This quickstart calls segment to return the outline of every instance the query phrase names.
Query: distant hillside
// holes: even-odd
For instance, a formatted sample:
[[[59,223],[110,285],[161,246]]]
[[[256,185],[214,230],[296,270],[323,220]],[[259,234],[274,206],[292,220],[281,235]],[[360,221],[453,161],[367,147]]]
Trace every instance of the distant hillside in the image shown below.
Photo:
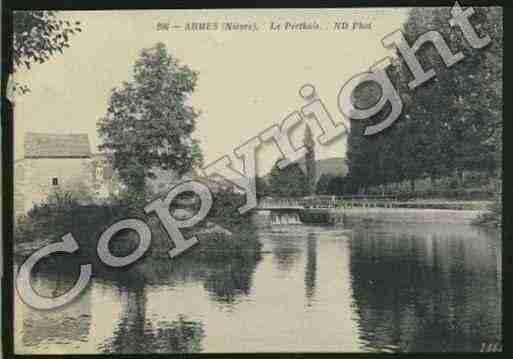
[[[317,180],[324,174],[330,174],[336,176],[341,176],[345,177],[348,172],[348,168],[344,158],[335,157],[333,158],[321,159],[316,161],[316,168]],[[297,162],[304,173],[306,173],[306,167],[305,160],[303,159]],[[269,178],[269,173],[263,176],[264,180]]]
[[[345,162],[345,158],[334,158],[322,159],[316,161],[317,180],[324,174],[330,174],[336,176],[346,176],[349,171]],[[154,169],[154,173],[156,174],[156,178],[150,181],[149,182],[153,189],[157,193],[163,193],[167,191],[175,184],[179,182],[179,178],[170,171],[166,171]],[[209,180],[195,174],[192,174],[188,176],[184,176],[184,179],[196,179],[202,181],[210,187],[211,189],[223,187],[231,187],[231,184],[219,178],[212,178]],[[306,167],[304,160],[298,162],[300,167],[305,173]],[[233,179],[233,182],[239,183],[239,179]],[[263,178],[268,180],[269,174],[267,174]]]

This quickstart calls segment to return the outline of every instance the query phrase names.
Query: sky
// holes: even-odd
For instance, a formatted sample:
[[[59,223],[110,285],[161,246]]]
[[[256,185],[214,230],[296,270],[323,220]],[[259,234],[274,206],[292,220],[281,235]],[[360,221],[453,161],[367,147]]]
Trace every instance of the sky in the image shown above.
[[[200,141],[206,164],[233,153],[234,149],[273,124],[279,124],[288,115],[307,103],[297,93],[303,84],[312,84],[335,121],[346,121],[338,111],[336,103],[339,90],[351,77],[366,70],[384,57],[393,54],[380,43],[383,37],[401,27],[407,16],[407,8],[368,9],[318,9],[207,10],[79,11],[61,12],[62,16],[82,23],[83,32],[71,37],[70,47],[47,62],[17,73],[15,80],[28,85],[32,91],[25,95],[17,95],[14,115],[15,127],[15,158],[23,158],[23,135],[25,131],[56,133],[88,133],[94,153],[100,143],[96,128],[97,121],[105,115],[110,94],[112,89],[131,79],[134,64],[142,49],[163,41],[172,56],[199,73],[197,87],[190,99],[190,104],[201,112],[193,137]],[[206,31],[200,32],[172,31],[156,31],[157,22],[180,24],[199,22],[255,22],[260,30],[253,32]],[[258,173],[266,173],[280,156],[279,151],[272,143],[268,143],[257,153]],[[340,137],[329,145],[315,147],[317,159],[345,156],[346,138]],[[317,22],[322,28],[316,31],[273,31],[269,29],[271,21],[276,23],[293,22]],[[351,29],[353,22],[370,23],[371,29],[334,31],[334,21],[346,21]],[[296,146],[300,144],[304,131],[301,125],[291,135]]]

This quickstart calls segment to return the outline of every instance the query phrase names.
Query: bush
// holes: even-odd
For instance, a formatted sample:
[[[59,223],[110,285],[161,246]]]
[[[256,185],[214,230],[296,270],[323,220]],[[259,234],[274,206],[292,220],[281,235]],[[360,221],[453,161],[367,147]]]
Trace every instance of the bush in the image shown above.
[[[398,200],[424,199],[441,198],[452,200],[488,200],[494,197],[494,194],[492,190],[484,189],[453,189],[441,190],[429,189],[429,190],[410,192],[412,191],[401,191],[394,194]]]
[[[487,173],[473,172],[466,172],[463,183],[455,176],[439,178],[433,181],[428,178],[417,179],[415,182],[415,191],[411,191],[411,187],[409,182],[405,181],[398,183],[392,183],[379,186],[370,187],[367,192],[370,195],[380,195],[397,196],[400,200],[441,198],[453,200],[491,200],[494,196],[495,190],[493,178]]]
[[[78,242],[83,254],[96,257],[95,253],[98,238],[101,233],[117,220],[132,217],[142,218],[150,226],[152,233],[152,245],[148,254],[159,256],[166,255],[172,246],[168,236],[158,218],[154,215],[147,215],[140,208],[140,203],[136,208],[126,206],[122,198],[117,204],[103,205],[82,205],[66,196],[55,203],[46,203],[36,206],[23,218],[15,225],[15,243],[43,243],[60,241],[62,236],[67,233],[71,233]],[[184,228],[182,232],[186,238],[192,237],[208,220],[235,233],[234,237],[211,238],[214,234],[205,236],[205,242],[214,242],[209,244],[228,252],[239,251],[242,247],[249,248],[256,248],[253,244],[249,246],[247,241],[258,242],[255,238],[249,215],[241,215],[237,209],[245,203],[245,197],[232,191],[222,191],[214,194],[214,201],[211,209],[206,219],[193,228]],[[128,252],[138,240],[128,230],[128,233],[119,233],[120,240],[113,239],[113,252],[117,249],[123,252]]]
[[[502,199],[501,195],[497,195],[494,200],[489,206],[488,211],[479,216],[474,223],[475,224],[488,227],[502,227]]]
[[[212,207],[207,217],[208,220],[226,228],[231,229],[241,225],[245,225],[250,224],[250,215],[247,213],[241,215],[238,209],[245,204],[245,195],[239,194],[230,189],[226,190],[221,190],[213,194],[213,202]]]
[[[96,252],[97,242],[101,233],[118,220],[129,218],[140,218],[148,224],[152,233],[152,243],[145,257],[170,259],[168,253],[172,246],[172,242],[157,216],[145,214],[140,203],[131,207],[127,206],[126,198],[118,198],[116,204],[102,205],[82,205],[69,196],[59,196],[57,201],[49,201],[35,207],[15,225],[15,241],[17,257],[22,259],[48,243],[61,241],[64,234],[71,233],[79,245],[79,251],[72,257],[77,260],[92,264],[94,273],[106,275],[112,271],[99,260]],[[212,207],[206,219],[192,228],[185,228],[181,230],[186,239],[196,235],[201,242],[186,252],[188,256],[193,256],[203,261],[224,261],[228,263],[234,258],[247,260],[258,258],[261,246],[249,215],[241,215],[237,209],[245,203],[245,197],[232,191],[223,191],[213,194],[214,200]],[[113,255],[122,256],[132,252],[138,246],[138,236],[132,231],[120,231],[111,241],[111,250]],[[231,231],[234,235],[228,236],[219,233],[201,233],[202,226],[208,221],[212,222]],[[69,260],[69,256],[64,256],[63,261]],[[144,259],[136,263],[149,262]],[[52,258],[59,257],[53,254]]]

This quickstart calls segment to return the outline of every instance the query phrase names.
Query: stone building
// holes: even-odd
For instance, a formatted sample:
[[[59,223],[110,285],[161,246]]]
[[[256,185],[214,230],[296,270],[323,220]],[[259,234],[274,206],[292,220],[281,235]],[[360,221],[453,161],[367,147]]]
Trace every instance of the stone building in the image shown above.
[[[70,193],[83,204],[100,203],[108,202],[113,196],[117,196],[122,188],[117,172],[113,170],[110,159],[106,153],[91,153],[89,138],[87,134],[55,134],[26,132],[24,139],[24,158],[15,161],[14,181],[14,209],[16,217],[25,214],[36,205],[47,201],[50,195],[54,193]],[[224,189],[233,188],[236,192],[243,193],[243,191],[224,180],[201,177],[193,172],[181,178],[172,172],[154,168],[155,178],[148,181],[149,188],[154,193],[154,197],[164,195],[175,185],[184,180],[195,180],[200,181],[209,187],[212,192],[217,192]]]
[[[117,191],[117,182],[106,155],[102,154],[92,154],[88,134],[59,134],[37,133],[27,132],[24,139],[24,158],[15,162],[15,173],[14,204],[16,215],[24,214],[36,205],[46,201],[51,193],[58,192],[65,193],[70,192],[80,201],[85,204],[104,200]]]
[[[108,155],[103,153],[96,153],[91,156],[91,162],[93,170],[92,173],[93,178],[92,181],[92,188],[95,201],[106,201],[113,195],[118,195],[121,187],[119,178],[112,167],[110,159]]]

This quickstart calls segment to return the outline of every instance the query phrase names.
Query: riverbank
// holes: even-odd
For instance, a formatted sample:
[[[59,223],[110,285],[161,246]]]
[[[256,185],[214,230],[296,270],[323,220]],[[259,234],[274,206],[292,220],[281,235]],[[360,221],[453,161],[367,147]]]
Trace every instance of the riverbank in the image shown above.
[[[442,199],[419,199],[404,201],[372,199],[373,200],[360,199],[356,200],[348,200],[344,203],[334,205],[338,208],[400,208],[423,209],[435,209],[458,210],[486,210],[492,203],[492,201],[454,201]]]
[[[364,199],[354,200],[334,206],[333,211],[344,214],[345,220],[352,219],[359,219],[412,223],[468,224],[472,224],[489,227],[500,227],[500,219],[501,211],[496,208],[498,206],[497,201],[485,200],[464,201],[432,198],[433,199],[413,199],[405,201],[389,200],[368,200]]]
[[[48,207],[34,212],[18,221],[15,227],[14,244],[14,256],[17,261],[22,261],[36,251],[52,243],[62,241],[62,236],[67,233],[72,233],[79,246],[79,251],[71,257],[90,263],[100,272],[106,267],[99,259],[96,252],[97,242],[101,233],[114,223],[122,219],[137,217],[145,221],[150,228],[152,235],[151,245],[144,257],[139,261],[147,261],[156,258],[170,260],[168,252],[173,248],[172,242],[157,218],[153,216],[146,216],[138,211],[132,211],[120,206],[78,206],[70,208],[62,209]],[[249,220],[229,221],[216,216],[207,219],[194,228],[181,230],[185,238],[196,236],[200,242],[182,255],[194,256],[196,261],[227,261],[231,258],[257,258],[261,249],[253,227]],[[115,256],[126,256],[137,248],[139,241],[137,234],[132,231],[121,231],[111,240],[110,249]],[[54,257],[61,256],[57,253]]]
[[[486,212],[485,210],[463,210],[441,209],[419,208],[381,208],[358,208],[340,209],[339,211],[343,213],[344,223],[352,221],[396,222],[397,223],[434,223],[442,225],[447,224],[473,224],[475,220]]]
[[[303,208],[281,208],[257,210],[253,216],[255,226],[263,227],[272,225],[293,224],[318,224],[345,225],[347,221],[353,220],[370,221],[383,221],[405,223],[467,224],[481,225],[488,222],[490,216],[496,216],[490,212],[490,207],[493,202],[485,201],[452,201],[422,200],[403,202],[368,201],[366,200],[338,202],[328,200],[321,203],[308,205]],[[284,207],[290,204],[285,202]]]
[[[459,210],[486,210],[488,206],[493,202],[489,201],[452,201],[431,199],[431,200],[421,200],[415,200],[403,202],[399,202],[395,203],[395,208],[429,209]]]

